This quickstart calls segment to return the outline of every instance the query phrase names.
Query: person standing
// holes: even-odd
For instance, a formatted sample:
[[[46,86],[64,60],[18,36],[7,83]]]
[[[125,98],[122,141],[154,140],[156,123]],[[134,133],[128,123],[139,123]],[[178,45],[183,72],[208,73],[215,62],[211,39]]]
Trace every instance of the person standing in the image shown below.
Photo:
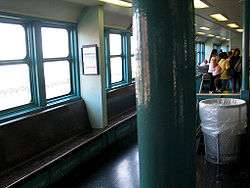
[[[227,53],[225,52],[223,52],[220,54],[221,60],[219,61],[219,65],[221,69],[220,79],[222,82],[222,91],[224,91],[228,89],[228,82],[230,79],[231,78],[230,73],[230,64],[227,58],[228,58]]]
[[[213,76],[213,72],[215,67],[218,62],[218,54],[217,49],[213,49],[210,55],[209,62],[209,66],[208,73],[210,77],[210,80],[209,93],[213,93],[215,90],[214,80]],[[213,57],[213,61],[211,61],[212,59]]]
[[[219,84],[220,80],[221,68],[218,63],[217,57],[212,57],[211,59],[211,63],[213,63],[214,67],[212,74],[211,82],[213,83],[213,88],[216,88],[210,93],[219,93],[220,91],[220,82]]]
[[[232,92],[234,93],[236,92],[240,89],[241,85],[241,80],[242,64],[242,60],[240,56],[240,51],[237,47],[234,51],[233,55],[229,62],[230,62],[230,72],[232,83]],[[238,84],[238,90],[237,89],[237,82]]]

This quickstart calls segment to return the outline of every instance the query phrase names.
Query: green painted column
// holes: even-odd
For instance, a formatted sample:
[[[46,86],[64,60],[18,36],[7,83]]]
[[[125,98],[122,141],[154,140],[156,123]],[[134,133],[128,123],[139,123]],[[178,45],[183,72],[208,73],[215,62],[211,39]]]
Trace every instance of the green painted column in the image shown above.
[[[195,60],[194,31],[194,17],[193,0],[134,0],[134,34],[138,42],[137,58],[138,64],[138,73],[136,81],[138,129],[140,167],[140,186],[143,188],[184,188],[195,187],[196,183],[195,175],[196,171],[195,158],[195,105],[196,101],[195,88]]]
[[[242,43],[242,90],[243,94],[246,93],[247,93],[248,96],[249,86],[249,40],[250,40],[249,36],[250,18],[250,1],[248,0],[244,0],[242,1],[243,7],[242,15],[243,19],[243,30],[244,28]]]

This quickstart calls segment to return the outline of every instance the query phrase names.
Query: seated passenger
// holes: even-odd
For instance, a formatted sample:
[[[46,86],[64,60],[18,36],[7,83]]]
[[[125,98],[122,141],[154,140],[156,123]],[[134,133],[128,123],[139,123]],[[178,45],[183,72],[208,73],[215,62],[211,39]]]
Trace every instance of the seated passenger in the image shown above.
[[[208,66],[208,62],[205,58],[204,61],[198,66]]]
[[[222,81],[222,91],[226,91],[224,90],[228,89],[228,81],[231,79],[230,74],[230,64],[228,60],[227,59],[228,57],[226,52],[222,52],[220,55],[221,59],[219,62],[219,65],[221,68],[220,80]]]

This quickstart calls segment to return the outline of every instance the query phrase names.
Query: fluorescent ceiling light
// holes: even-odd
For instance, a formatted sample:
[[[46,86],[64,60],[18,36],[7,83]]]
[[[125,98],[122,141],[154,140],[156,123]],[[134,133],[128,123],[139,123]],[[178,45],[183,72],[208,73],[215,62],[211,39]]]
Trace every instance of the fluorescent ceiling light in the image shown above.
[[[208,31],[209,30],[211,29],[209,27],[205,27],[203,26],[201,27],[200,28],[200,29]]]
[[[200,0],[194,0],[194,8],[199,9],[206,8],[210,7],[209,6]]]
[[[245,30],[241,29],[237,29],[238,32],[243,32]]]
[[[235,23],[230,23],[226,25],[229,26],[231,28],[240,28],[238,27],[240,26]]]
[[[221,39],[226,40],[226,38],[224,37]]]
[[[206,35],[209,37],[214,37],[216,35],[210,34]]]
[[[218,36],[214,36],[219,39],[222,37]]]
[[[98,1],[103,2],[115,5],[123,7],[131,8],[132,7],[132,3],[120,0],[100,0]]]
[[[228,19],[224,16],[221,14],[213,14],[208,16],[210,16],[210,17],[218,21],[228,21]]]
[[[197,35],[205,35],[207,33],[201,32],[197,32]]]
[[[225,39],[228,41],[230,41],[230,39]]]

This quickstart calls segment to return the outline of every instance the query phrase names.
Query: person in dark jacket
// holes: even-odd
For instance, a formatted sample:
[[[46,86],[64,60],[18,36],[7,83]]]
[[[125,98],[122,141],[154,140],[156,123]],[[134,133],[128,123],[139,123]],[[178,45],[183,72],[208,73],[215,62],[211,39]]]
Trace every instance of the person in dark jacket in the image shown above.
[[[241,76],[242,62],[241,62],[242,60],[240,55],[240,51],[237,47],[234,51],[233,55],[230,60],[229,62],[230,64],[230,71],[232,83],[232,92],[234,93],[236,92],[240,90],[241,86]],[[238,90],[237,89],[237,82],[238,84]]]

